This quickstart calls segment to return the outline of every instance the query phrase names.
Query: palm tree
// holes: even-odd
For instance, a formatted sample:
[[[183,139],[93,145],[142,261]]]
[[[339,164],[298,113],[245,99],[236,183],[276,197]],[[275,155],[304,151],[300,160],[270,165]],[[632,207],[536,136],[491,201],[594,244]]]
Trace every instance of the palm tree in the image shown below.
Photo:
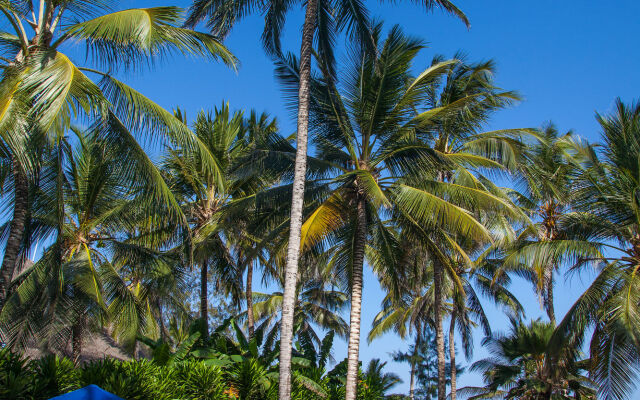
[[[637,211],[636,189],[640,170],[637,160],[640,155],[640,103],[625,104],[618,98],[614,112],[609,115],[596,114],[602,131],[603,143],[601,149],[590,147],[578,148],[586,160],[574,180],[574,212],[568,213],[560,220],[560,230],[566,232],[567,240],[541,243],[528,256],[532,263],[562,255],[573,261],[571,271],[579,271],[589,264],[597,267],[598,274],[592,283],[571,308],[560,323],[552,341],[554,350],[582,342],[589,327],[594,328],[590,343],[590,372],[599,387],[599,399],[624,399],[633,392],[640,367],[638,320],[636,311],[638,306],[637,271],[640,261],[639,243],[640,221]]]
[[[415,381],[416,379],[417,388],[414,395],[421,399],[430,400],[437,397],[437,384],[438,380],[437,371],[437,355],[435,337],[432,330],[428,330],[423,333],[424,338],[420,339],[419,344],[416,349],[417,360]]]
[[[430,123],[419,126],[416,133],[420,141],[431,147],[440,154],[458,160],[465,160],[467,168],[437,172],[436,182],[448,182],[489,192],[515,208],[507,198],[507,192],[496,186],[482,174],[482,170],[512,170],[518,166],[523,146],[520,136],[529,132],[525,129],[509,129],[486,132],[478,132],[491,114],[518,99],[517,94],[499,89],[493,85],[492,78],[495,67],[492,61],[474,64],[461,61],[451,66],[446,75],[428,94],[426,101],[429,110],[423,114],[429,115]],[[445,385],[445,343],[442,325],[443,315],[443,273],[455,282],[465,281],[458,274],[468,273],[472,276],[477,268],[469,257],[474,253],[480,255],[478,261],[490,254],[495,246],[485,249],[484,243],[460,236],[450,235],[444,231],[425,232],[413,227],[413,222],[409,220],[406,229],[421,237],[418,241],[431,242],[431,248],[425,248],[433,263],[433,285],[435,329],[439,360],[439,394],[444,397]],[[511,235],[511,221],[508,215],[482,212],[476,217],[491,230],[495,241],[502,243]],[[469,330],[464,318],[467,312],[467,289],[460,284],[454,287],[457,309],[453,315],[463,317],[459,320],[461,331]],[[450,341],[457,320],[456,316],[450,326]],[[470,306],[477,312],[478,301],[474,297]],[[496,296],[503,296],[504,290],[502,286],[501,293],[488,291]],[[503,301],[515,305],[512,300],[502,297]],[[455,386],[455,369],[452,373],[453,388]],[[441,61],[440,56],[433,60],[434,65]],[[491,283],[490,277],[483,285],[488,287]],[[457,53],[456,58],[463,60],[461,55]],[[524,217],[513,214],[511,218]],[[455,358],[455,346],[451,351]]]
[[[269,232],[276,230],[271,228],[269,224],[273,218],[265,218],[265,214],[276,214],[275,220],[281,221],[285,219],[279,207],[268,206],[263,202],[256,202],[249,208],[255,212],[247,218],[247,209],[243,203],[236,208],[244,217],[239,219],[237,213],[230,217],[230,221],[245,220],[240,230],[236,228],[235,243],[238,265],[241,269],[246,269],[245,292],[245,298],[247,313],[247,325],[249,336],[253,336],[255,328],[255,317],[253,313],[253,278],[255,268],[260,265],[265,266],[269,264],[268,257],[269,249],[267,244],[269,235],[264,235],[264,231]],[[259,154],[268,154],[279,144],[289,144],[279,135],[276,120],[270,118],[266,113],[258,114],[252,110],[245,124],[251,149],[246,159],[236,165],[233,173],[239,175],[256,182],[255,176],[259,176],[261,184],[259,189],[245,195],[244,199],[254,197],[251,195],[269,197],[267,188],[271,188],[281,181],[284,174],[277,166],[278,162],[269,162],[270,167],[261,169],[257,160]],[[286,170],[290,167],[291,162],[287,160],[283,163]]]
[[[3,99],[0,121],[2,139],[11,151],[13,160],[14,192],[13,216],[0,275],[0,306],[5,299],[20,248],[27,217],[27,198],[29,174],[33,168],[34,157],[27,157],[26,144],[34,140],[33,136],[47,135],[60,139],[69,127],[71,119],[76,117],[99,118],[108,126],[122,125],[138,135],[168,134],[171,139],[198,147],[197,141],[186,127],[157,105],[110,74],[95,69],[103,66],[112,71],[139,68],[171,53],[179,52],[218,59],[230,65],[235,65],[235,58],[215,37],[179,27],[182,21],[180,8],[164,7],[126,10],[99,15],[108,11],[110,1],[91,2],[76,0],[59,1],[41,0],[37,10],[30,1],[5,1],[0,4],[0,11],[11,31],[2,33],[6,39],[2,48],[2,76],[0,82],[0,93]],[[81,42],[86,45],[86,58],[89,62],[84,66],[77,66],[60,50]],[[116,135],[117,129],[111,129],[109,134]],[[89,76],[98,77],[95,83]]]
[[[185,147],[170,148],[164,162],[165,174],[187,217],[192,237],[189,242],[195,263],[200,266],[200,317],[203,329],[203,338],[208,338],[208,291],[209,271],[213,270],[216,277],[216,290],[222,290],[227,294],[232,293],[239,302],[241,282],[241,264],[248,265],[247,286],[250,287],[252,260],[244,260],[246,253],[242,248],[251,245],[246,233],[247,217],[235,214],[230,219],[228,209],[232,202],[253,195],[268,184],[266,177],[255,171],[251,174],[240,175],[233,172],[247,159],[256,142],[268,140],[268,136],[276,133],[275,121],[269,121],[263,116],[263,125],[247,124],[242,112],[231,112],[228,104],[224,104],[212,113],[199,112],[192,128],[207,153],[206,157]],[[214,160],[216,164],[216,174],[212,174],[206,169],[206,158]],[[234,261],[234,251],[238,255]]]
[[[472,329],[478,325],[483,329],[485,335],[491,335],[490,323],[481,300],[484,296],[510,316],[517,317],[524,315],[524,309],[516,297],[508,288],[511,282],[508,276],[498,274],[500,264],[496,257],[504,246],[514,241],[515,233],[511,224],[517,222],[498,214],[482,218],[485,225],[491,230],[493,238],[493,244],[487,248],[478,247],[472,242],[460,243],[468,254],[480,253],[471,266],[458,255],[454,260],[453,267],[447,275],[454,282],[446,292],[445,298],[449,298],[451,303],[451,309],[449,321],[449,359],[452,366],[456,366],[456,356],[455,333],[457,327],[462,342],[462,346],[467,361],[471,358],[473,349],[472,334]],[[450,375],[451,399],[456,400],[457,368],[451,368]]]
[[[532,400],[543,399],[596,399],[595,383],[584,375],[589,360],[580,360],[580,350],[569,346],[556,353],[549,351],[549,342],[554,332],[554,325],[536,320],[527,325],[517,320],[512,320],[511,330],[507,336],[495,335],[484,339],[483,344],[491,351],[491,357],[475,362],[470,369],[483,372],[486,387],[467,387],[460,390],[469,399],[495,398]]]
[[[571,132],[560,135],[555,127],[550,124],[536,134],[537,143],[529,148],[520,164],[520,184],[525,187],[526,194],[515,193],[519,203],[540,221],[535,224],[530,224],[523,229],[518,238],[504,250],[506,254],[503,260],[503,266],[499,272],[512,271],[528,280],[532,283],[551,322],[556,323],[553,295],[555,275],[563,260],[559,258],[546,260],[544,264],[536,264],[523,263],[521,257],[525,257],[530,247],[542,242],[566,239],[566,234],[561,231],[559,221],[565,213],[570,211],[572,195],[572,181],[580,161],[575,149],[579,142]]]
[[[409,364],[410,368],[410,381],[409,398],[412,400],[416,397],[414,396],[415,388],[415,379],[417,366],[425,361],[424,356],[423,358],[419,351],[420,345],[420,337],[416,336],[415,343],[410,346],[407,352],[401,352],[397,351],[392,354],[392,358],[394,362],[405,362]]]
[[[29,187],[26,174],[18,162],[14,159],[13,164],[13,185],[14,205],[9,230],[9,235],[5,245],[4,256],[0,272],[0,310],[3,305],[6,298],[8,290],[18,262],[18,256],[27,220],[28,206],[28,195]]]
[[[502,90],[494,85],[493,80],[495,65],[493,61],[474,63],[465,62],[462,54],[456,54],[455,58],[462,61],[451,67],[443,80],[429,94],[426,100],[428,107],[435,111],[447,106],[453,107],[454,112],[440,114],[434,117],[430,124],[420,128],[418,132],[419,137],[441,154],[454,158],[466,159],[473,170],[461,169],[454,171],[441,171],[436,178],[441,182],[448,181],[452,183],[485,190],[502,198],[506,198],[505,192],[496,186],[482,174],[485,170],[512,170],[516,167],[521,156],[523,146],[520,137],[528,131],[524,129],[510,129],[486,132],[479,131],[494,112],[504,108],[520,98],[516,93]],[[466,252],[483,250],[483,244],[465,237],[452,238],[465,248],[464,253],[451,247],[451,240],[442,240],[431,232],[432,239],[439,248],[436,252],[445,255],[449,259],[434,258],[434,294],[435,298],[434,311],[436,339],[439,359],[439,399],[445,394],[445,342],[442,324],[443,317],[442,304],[444,292],[441,287],[446,270],[455,271],[460,261],[468,266],[462,270],[473,267]],[[495,216],[481,213],[477,216],[485,225],[490,222],[496,224],[491,219],[503,219],[507,216]],[[464,299],[466,295],[462,287],[458,291],[462,312],[465,307]],[[509,229],[509,222],[503,220],[501,224]],[[433,63],[440,62],[441,57],[435,57]],[[456,376],[452,376],[454,385]],[[450,331],[455,328],[452,323]],[[455,389],[451,393],[455,397]],[[451,320],[455,324],[456,318]]]
[[[312,80],[311,118],[315,135],[313,140],[318,153],[312,162],[324,165],[324,171],[314,171],[319,178],[310,182],[325,186],[325,194],[318,197],[312,205],[313,210],[303,226],[301,242],[305,249],[323,241],[335,242],[329,252],[335,255],[330,263],[351,288],[351,307],[347,385],[347,398],[351,398],[355,392],[358,356],[362,286],[362,273],[365,255],[370,256],[370,262],[377,274],[393,276],[394,261],[386,262],[386,255],[395,254],[398,243],[384,217],[389,214],[413,224],[415,231],[448,228],[441,236],[451,239],[454,235],[476,238],[479,242],[491,240],[489,232],[468,210],[473,209],[492,209],[512,213],[512,207],[504,196],[494,195],[473,180],[473,186],[437,180],[438,173],[481,163],[495,165],[494,161],[481,156],[459,157],[439,152],[418,138],[417,132],[426,128],[436,116],[455,112],[465,105],[464,101],[420,112],[421,101],[433,87],[433,83],[444,74],[455,61],[442,62],[432,66],[415,78],[410,75],[411,63],[423,46],[419,41],[403,35],[398,27],[394,27],[384,41],[379,41],[381,26],[376,26],[373,32],[378,51],[353,54],[343,81],[337,81],[327,75],[327,68],[322,68],[323,75]],[[297,61],[291,57],[278,68],[281,79],[294,94],[297,87]],[[434,246],[426,244],[432,251]]]
[[[451,399],[456,397],[456,378],[457,368],[446,367],[446,358],[450,360],[450,366],[456,365],[455,329],[457,329],[462,340],[465,356],[469,359],[473,351],[472,329],[479,325],[488,336],[491,332],[489,318],[485,313],[482,298],[486,298],[512,315],[518,315],[524,311],[515,297],[507,288],[510,282],[507,276],[494,280],[496,267],[489,261],[488,257],[482,257],[475,261],[473,268],[466,268],[464,262],[456,261],[451,262],[452,269],[448,270],[442,282],[443,298],[450,300],[443,303],[443,310],[450,315],[449,336],[449,355],[442,352],[437,353],[445,362],[445,371],[449,370],[449,380],[451,388]],[[396,287],[383,283],[389,292],[383,303],[383,308],[375,318],[368,338],[370,342],[387,332],[394,330],[402,339],[413,333],[416,339],[413,349],[414,354],[404,358],[409,361],[413,371],[417,362],[410,357],[415,356],[423,344],[425,333],[435,329],[434,263],[429,261],[427,252],[419,250],[419,246],[404,238],[399,241],[405,244],[405,254],[400,257],[407,265],[399,265],[397,271],[401,276],[393,279],[405,284]],[[438,348],[436,339],[436,352]]]
[[[367,368],[363,373],[361,384],[361,389],[359,393],[359,397],[367,400],[371,400],[385,398],[385,396],[389,390],[398,384],[402,383],[402,381],[396,374],[385,372],[383,371],[387,363],[386,362],[382,362],[378,359],[372,359],[367,366]]]
[[[181,270],[174,268],[175,260],[158,250],[171,234],[160,230],[153,216],[167,215],[168,207],[164,202],[159,202],[153,193],[158,180],[148,175],[149,169],[139,150],[128,141],[119,144],[104,138],[100,130],[103,125],[99,122],[95,129],[87,133],[77,131],[78,148],[72,148],[66,138],[53,145],[51,155],[41,173],[41,189],[34,200],[32,217],[40,227],[39,234],[42,239],[53,236],[56,240],[45,252],[42,258],[20,276],[14,294],[9,297],[0,315],[3,327],[3,336],[13,345],[26,346],[32,338],[44,341],[54,348],[65,348],[70,337],[74,361],[81,355],[83,335],[91,325],[104,326],[106,321],[113,322],[116,334],[127,343],[134,343],[137,334],[152,335],[157,331],[153,313],[158,297],[181,291]]]
[[[300,247],[306,167],[312,65],[311,60],[314,38],[318,39],[318,53],[324,61],[329,73],[335,76],[335,65],[333,53],[334,31],[346,29],[351,36],[360,37],[360,43],[372,49],[374,44],[370,32],[368,14],[362,3],[346,0],[340,0],[335,2],[312,0],[306,2],[306,7],[299,58],[297,98],[297,142],[291,206],[291,214],[286,266],[285,297],[282,310],[283,320],[281,338],[282,344],[279,397],[284,400],[290,400],[290,351],[292,336],[296,281]],[[209,28],[216,34],[223,36],[228,33],[236,21],[258,8],[265,16],[265,24],[262,36],[262,42],[268,54],[281,56],[280,38],[287,12],[294,6],[294,2],[284,3],[275,1],[261,2],[248,1],[241,3],[222,0],[194,0],[187,23],[191,27],[205,19]],[[464,14],[450,0],[428,0],[423,3],[427,11],[437,6],[463,20],[468,27],[469,22]],[[347,390],[347,400],[353,400],[355,396],[355,386],[351,390]]]
[[[7,190],[2,192],[8,201],[4,210],[4,214],[6,221],[2,228],[7,241],[5,245],[5,257],[2,262],[8,267],[0,269],[0,309],[9,292],[13,277],[20,274],[22,267],[29,263],[29,258],[32,254],[32,232],[37,229],[30,221],[30,215],[33,197],[38,188],[37,174],[42,167],[42,163],[46,156],[46,152],[41,143],[35,139],[25,143],[26,147],[22,152],[28,159],[23,161],[30,165],[30,175],[23,171],[23,164],[14,155],[11,146],[0,140],[2,167],[2,186]],[[27,200],[15,203],[15,198]],[[17,257],[12,262],[11,257]]]

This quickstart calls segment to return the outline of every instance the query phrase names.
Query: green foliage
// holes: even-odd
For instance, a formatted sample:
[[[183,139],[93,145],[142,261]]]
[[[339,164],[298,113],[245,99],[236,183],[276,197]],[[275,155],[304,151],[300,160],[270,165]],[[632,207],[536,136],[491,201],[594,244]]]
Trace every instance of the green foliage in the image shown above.
[[[217,353],[206,360],[194,358],[195,354],[203,355],[203,351],[191,353],[186,360],[163,365],[147,360],[122,361],[111,359],[90,362],[76,367],[69,359],[51,355],[35,360],[26,359],[19,354],[6,350],[0,351],[0,398],[14,400],[45,400],[93,384],[127,400],[171,400],[175,399],[194,400],[234,399],[243,400],[273,400],[277,399],[278,366],[273,360],[265,362],[266,358],[259,355],[252,356],[249,342],[244,345],[248,352],[244,356]],[[307,353],[314,361],[294,356],[292,399],[301,400],[338,400],[344,397],[346,362],[339,363],[333,370],[326,373],[324,367],[333,334],[329,333],[313,353]],[[392,387],[400,381],[396,375],[384,372],[385,363],[373,359],[360,374],[358,394],[358,400],[383,400]],[[216,359],[223,361],[215,365],[209,362]]]
[[[495,335],[484,339],[483,343],[490,351],[491,357],[477,361],[473,365],[471,369],[482,372],[486,385],[484,389],[470,387],[461,389],[461,393],[474,394],[482,394],[488,396],[501,396],[505,399],[536,399],[540,398],[567,399],[579,398],[586,399],[596,399],[596,383],[586,377],[585,370],[589,360],[583,361],[579,349],[569,346],[557,351],[549,346],[551,337],[554,333],[554,324],[535,320],[526,325],[520,321],[512,320],[511,331],[506,335]]]
[[[66,358],[62,358],[56,355],[48,355],[31,363],[34,372],[33,377],[35,398],[48,399],[62,393],[66,393],[77,389],[81,387],[78,373],[72,361]]]
[[[176,382],[180,382],[182,395],[186,398],[194,400],[204,400],[223,399],[227,397],[225,381],[221,368],[213,366],[208,366],[201,362],[191,360],[175,364],[173,376]]]
[[[344,307],[363,302],[359,295],[347,296],[363,254],[388,294],[369,338],[394,330],[402,337],[442,324],[442,313],[451,316],[451,348],[454,354],[456,328],[466,356],[472,352],[472,328],[483,327],[493,357],[474,364],[485,375],[486,387],[461,390],[469,395],[522,398],[583,396],[619,400],[631,394],[640,372],[640,194],[640,104],[617,101],[613,114],[597,116],[604,146],[590,146],[571,133],[560,135],[554,127],[480,132],[492,114],[520,98],[493,85],[494,62],[469,63],[458,53],[449,61],[437,56],[418,76],[413,73],[424,43],[394,27],[384,37],[382,24],[371,25],[363,2],[349,0],[319,1],[314,70],[311,75],[309,113],[311,141],[301,245],[303,250],[294,318],[293,399],[344,398],[345,361],[328,372],[334,335],[346,337],[351,327],[341,318]],[[299,2],[195,0],[185,21],[179,8],[165,7],[111,11],[106,0],[90,1],[42,1],[39,11],[26,1],[0,1],[5,32],[0,30],[0,187],[27,205],[28,216],[16,251],[22,261],[39,243],[50,243],[38,260],[7,285],[12,296],[2,300],[0,340],[12,349],[41,344],[51,351],[71,346],[81,354],[84,332],[104,328],[131,353],[141,341],[151,349],[151,360],[124,362],[108,359],[78,366],[53,354],[33,361],[7,350],[0,351],[0,399],[45,399],[93,383],[126,399],[276,399],[282,293],[252,293],[243,279],[256,265],[267,279],[283,284],[282,268],[295,148],[291,139],[280,136],[275,120],[254,112],[248,117],[224,104],[210,113],[201,111],[190,125],[182,112],[170,113],[110,73],[140,69],[174,53],[214,59],[234,67],[237,59],[219,42],[236,21],[255,11],[265,12],[263,43],[277,61],[276,72],[296,109],[300,86],[299,61],[282,54],[279,39],[288,11]],[[508,287],[514,274],[531,281],[551,322],[515,323],[509,335],[493,337],[481,300],[483,296],[517,316],[524,311]],[[572,272],[596,265],[598,276],[556,327],[553,286],[558,271],[568,263]],[[209,332],[210,317],[196,320],[184,304],[190,298],[188,277],[198,265],[204,301],[210,287],[231,304],[221,308],[219,329]],[[384,399],[399,379],[383,371],[384,364],[375,359],[359,372],[358,399]],[[411,353],[398,357],[412,366],[425,398],[433,393],[434,361],[417,342]],[[337,68],[332,49],[337,31],[359,40],[342,68]],[[165,150],[157,164],[140,143],[158,137]],[[449,0],[422,1],[427,10],[438,6],[468,22]],[[517,190],[499,188],[490,174],[511,172]],[[86,46],[84,66],[62,53],[78,42]],[[9,178],[22,174],[29,193],[20,200]],[[213,35],[184,28],[204,21]],[[588,339],[590,355],[583,360],[579,351]],[[72,127],[74,121],[87,122],[87,130]],[[241,302],[253,302],[250,313],[241,309]],[[6,238],[11,224],[7,220],[1,237]],[[321,340],[318,328],[332,331]]]
[[[0,399],[23,399],[46,400],[52,397],[80,388],[79,374],[72,362],[65,358],[61,358],[56,355],[49,355],[37,360],[29,360],[18,354],[6,350],[0,351]]]
[[[394,386],[402,382],[402,380],[396,375],[392,373],[385,373],[383,370],[387,362],[382,362],[378,359],[371,359],[359,382],[358,389],[358,398],[365,400],[371,400],[383,398]]]
[[[19,400],[28,398],[32,391],[32,382],[33,382],[31,365],[28,361],[20,355],[9,351],[5,349],[0,354],[0,398],[11,400]]]
[[[106,359],[99,361],[94,361],[82,367],[80,374],[80,380],[83,387],[92,384],[99,386],[105,390],[125,399],[138,400],[170,399],[169,394],[173,388],[171,378],[163,368],[146,361],[136,361],[122,362],[111,359]]]
[[[155,341],[145,337],[139,337],[138,340],[151,348],[151,356],[154,363],[161,366],[170,365],[176,362],[182,361],[190,352],[200,337],[200,332],[196,331],[190,335],[173,350],[172,349],[170,344],[162,339]]]

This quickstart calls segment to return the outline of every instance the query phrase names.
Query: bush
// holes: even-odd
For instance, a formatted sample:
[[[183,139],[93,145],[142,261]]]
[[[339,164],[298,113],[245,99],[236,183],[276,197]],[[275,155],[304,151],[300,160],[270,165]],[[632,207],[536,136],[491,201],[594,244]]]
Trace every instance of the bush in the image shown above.
[[[40,359],[31,362],[31,367],[33,371],[33,390],[32,394],[33,398],[38,399],[46,400],[61,394],[67,393],[80,388],[79,374],[71,360],[65,358],[61,358],[56,355],[49,355]]]
[[[194,359],[162,365],[147,360],[123,361],[108,359],[87,363],[78,368],[69,359],[52,355],[36,360],[30,360],[8,350],[2,350],[0,354],[0,400],[45,400],[93,384],[126,400],[276,400],[278,388],[277,365],[265,365],[256,358],[237,356],[226,359],[222,366]],[[322,373],[306,376],[295,370],[291,397],[296,400],[339,400],[344,398],[344,370],[347,366],[344,362],[337,365],[335,369],[327,374]],[[369,374],[361,376],[367,380],[366,386],[362,380],[358,390],[358,400],[372,400],[385,399],[384,390],[371,390],[373,386]]]
[[[124,362],[111,359],[105,359],[85,364],[81,370],[80,377],[81,387],[93,384],[124,399],[131,400],[156,400],[169,399],[172,391],[166,389],[171,387],[168,377],[164,374],[163,368],[146,361],[128,361]]]
[[[20,400],[33,398],[32,393],[33,372],[29,361],[22,356],[5,349],[0,352],[0,398],[8,400]]]
[[[223,399],[228,397],[225,393],[226,388],[223,379],[222,372],[219,367],[208,366],[201,362],[192,361],[175,364],[173,370],[173,377],[177,386],[179,386],[182,395],[180,398],[191,400],[202,400]]]

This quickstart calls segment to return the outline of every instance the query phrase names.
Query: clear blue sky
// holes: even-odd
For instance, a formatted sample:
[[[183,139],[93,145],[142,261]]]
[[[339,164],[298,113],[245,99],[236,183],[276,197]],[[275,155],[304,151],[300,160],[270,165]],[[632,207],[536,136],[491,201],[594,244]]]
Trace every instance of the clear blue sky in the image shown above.
[[[472,62],[493,58],[498,64],[497,82],[502,88],[520,91],[525,100],[520,104],[497,115],[487,129],[534,127],[552,119],[562,131],[571,129],[590,140],[597,140],[599,132],[593,116],[595,111],[608,112],[617,96],[628,102],[640,96],[640,55],[637,42],[640,32],[640,2],[632,0],[603,1],[583,0],[540,0],[536,1],[476,0],[459,0],[455,3],[467,14],[471,22],[471,29],[467,30],[462,23],[437,11],[427,15],[419,7],[398,2],[382,4],[367,1],[372,16],[383,19],[387,28],[399,23],[407,33],[424,38],[430,45],[419,58],[425,67],[434,54],[452,56],[455,51],[464,50]],[[226,99],[232,107],[265,111],[278,118],[283,132],[288,134],[294,131],[295,122],[284,106],[279,88],[273,76],[272,64],[263,52],[259,40],[262,24],[261,16],[254,16],[247,19],[233,30],[226,43],[242,62],[237,74],[220,65],[176,57],[156,67],[154,71],[139,73],[126,81],[168,109],[181,106],[192,116],[201,108],[212,108]],[[560,275],[556,292],[557,315],[562,315],[589,282],[591,277],[574,277],[568,282]],[[365,281],[363,321],[363,339],[383,297],[374,276],[367,272]],[[407,347],[396,336],[388,335],[370,345],[364,339],[361,348],[361,357],[365,362],[374,357],[386,359],[389,352]],[[298,10],[291,14],[285,33],[284,48],[298,52],[302,13]],[[517,281],[512,288],[526,307],[529,318],[542,316],[538,303],[529,286]],[[121,2],[123,8],[173,4],[187,6],[189,1],[174,1],[129,0]],[[508,322],[503,315],[489,307],[491,321],[495,330],[503,330]],[[406,381],[397,391],[405,390],[408,385],[407,366],[390,363],[390,368]],[[465,373],[458,382],[460,386],[481,384],[480,376]],[[477,332],[475,359],[487,355],[479,344],[482,335]],[[335,357],[341,360],[346,354],[346,346],[340,342],[335,349]]]

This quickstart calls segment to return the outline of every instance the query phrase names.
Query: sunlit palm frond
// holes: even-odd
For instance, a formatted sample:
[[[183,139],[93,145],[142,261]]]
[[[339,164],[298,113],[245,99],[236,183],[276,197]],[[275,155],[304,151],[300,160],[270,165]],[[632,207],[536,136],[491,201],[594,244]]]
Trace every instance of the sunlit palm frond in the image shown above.
[[[227,65],[235,67],[237,63],[236,59],[217,38],[211,35],[179,27],[183,21],[180,8],[175,7],[157,7],[142,9],[129,9],[108,14],[70,26],[64,34],[63,39],[78,39],[85,42],[90,56],[99,64],[113,69],[121,67],[134,68],[168,56],[175,52],[221,60]]]

